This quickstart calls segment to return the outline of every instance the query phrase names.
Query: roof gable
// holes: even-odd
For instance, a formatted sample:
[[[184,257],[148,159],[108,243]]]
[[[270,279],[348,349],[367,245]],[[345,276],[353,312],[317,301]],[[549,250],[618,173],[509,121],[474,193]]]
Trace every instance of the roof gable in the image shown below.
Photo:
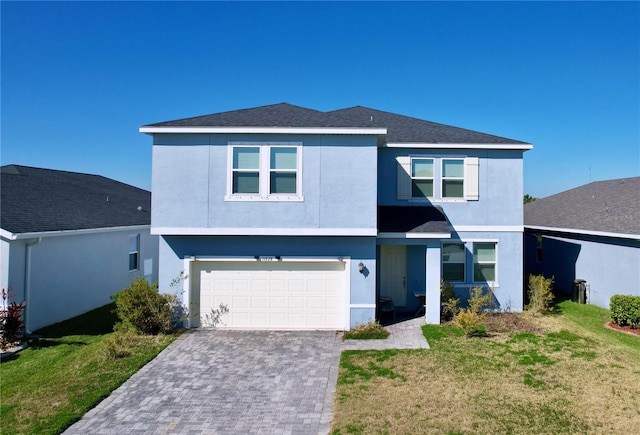
[[[594,182],[544,198],[538,199],[524,206],[524,224],[528,226],[575,230],[590,232],[613,233],[628,235],[640,235],[640,177],[618,179]]]
[[[1,179],[0,191],[1,211],[1,228],[12,233],[24,233],[71,230],[103,228],[144,225],[150,225],[151,193],[147,191],[102,176],[14,165],[0,167]]]
[[[465,129],[360,106],[324,112],[284,103],[219,113],[152,124],[141,127],[145,129],[152,127],[250,127],[311,128],[360,128],[364,129],[377,128],[387,130],[386,142],[392,143],[457,144],[469,144],[502,145],[506,144],[529,145],[524,142]]]

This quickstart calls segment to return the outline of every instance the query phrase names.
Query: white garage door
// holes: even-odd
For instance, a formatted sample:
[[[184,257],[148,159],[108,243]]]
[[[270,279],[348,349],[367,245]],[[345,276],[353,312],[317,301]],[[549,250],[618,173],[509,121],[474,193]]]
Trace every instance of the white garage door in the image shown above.
[[[336,261],[322,262],[275,261],[274,262],[250,261],[248,262],[198,262],[196,269],[197,275],[194,301],[200,299],[200,323],[206,327],[206,315],[210,313],[212,308],[218,308],[221,302],[228,307],[229,311],[222,319],[222,327],[266,329],[344,329],[345,291],[345,263]]]

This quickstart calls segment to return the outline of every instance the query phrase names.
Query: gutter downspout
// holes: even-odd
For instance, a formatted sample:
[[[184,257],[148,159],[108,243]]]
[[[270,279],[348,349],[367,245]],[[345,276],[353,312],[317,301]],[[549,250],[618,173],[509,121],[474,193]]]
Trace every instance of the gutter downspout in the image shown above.
[[[31,281],[31,247],[37,245],[42,241],[42,237],[39,237],[31,241],[27,241],[25,248],[25,269],[24,273],[25,275],[24,279],[25,285],[25,293],[24,298],[26,307],[25,308],[24,321],[25,325],[25,333],[29,334],[32,332],[29,327],[30,321],[30,303]]]

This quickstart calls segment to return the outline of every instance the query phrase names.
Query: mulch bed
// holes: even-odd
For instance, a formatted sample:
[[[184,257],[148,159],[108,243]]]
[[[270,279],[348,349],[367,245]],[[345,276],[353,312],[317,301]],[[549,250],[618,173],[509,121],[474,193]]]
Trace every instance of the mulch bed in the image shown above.
[[[631,328],[631,326],[620,326],[612,322],[607,322],[604,326],[610,329],[625,333],[632,335],[640,336],[640,329],[636,328],[636,329]]]

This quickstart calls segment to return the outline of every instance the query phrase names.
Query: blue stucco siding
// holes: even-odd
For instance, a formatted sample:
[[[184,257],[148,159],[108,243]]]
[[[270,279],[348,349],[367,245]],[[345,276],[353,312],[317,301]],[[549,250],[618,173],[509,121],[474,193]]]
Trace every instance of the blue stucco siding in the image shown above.
[[[528,230],[525,236],[525,253],[526,275],[543,273],[547,277],[554,277],[554,290],[571,296],[574,279],[585,279],[589,285],[587,302],[605,308],[609,308],[610,297],[615,294],[640,295],[640,241],[636,240],[562,233],[544,232]],[[538,262],[536,256],[537,247],[542,247],[542,261]],[[541,245],[538,241],[537,235],[541,235]]]
[[[376,229],[377,154],[376,138],[372,136],[254,135],[155,134],[154,139],[153,162],[153,203],[152,226],[156,228],[355,228]],[[235,142],[266,143],[302,143],[302,201],[287,202],[275,201],[227,201],[228,167],[228,144]]]
[[[415,156],[432,157],[437,159],[449,157],[475,157],[479,158],[478,200],[458,201],[434,200],[428,204],[437,205],[442,207],[450,222],[454,225],[523,225],[523,150],[473,150],[419,149],[383,148],[379,150],[378,174],[379,172],[378,201],[380,205],[425,205],[425,202],[418,202],[397,199],[397,156]],[[438,183],[440,178],[436,177],[433,183]]]
[[[178,277],[184,269],[184,258],[193,256],[198,257],[222,257],[226,258],[241,257],[270,256],[315,258],[319,257],[338,258],[347,258],[351,259],[349,302],[354,305],[366,305],[367,307],[351,307],[351,327],[365,319],[373,320],[375,315],[376,273],[376,237],[303,237],[245,236],[161,236],[160,241],[160,267],[159,286],[161,292],[175,293],[181,290],[170,287],[171,281]],[[365,265],[365,273],[360,273],[357,266],[360,261]]]

